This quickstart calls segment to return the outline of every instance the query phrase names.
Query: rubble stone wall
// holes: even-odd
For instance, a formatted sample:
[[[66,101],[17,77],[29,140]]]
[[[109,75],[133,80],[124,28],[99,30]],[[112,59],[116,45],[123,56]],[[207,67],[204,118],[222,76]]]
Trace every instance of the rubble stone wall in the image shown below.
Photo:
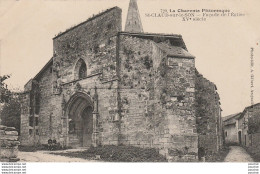
[[[196,123],[198,134],[199,140],[198,142],[199,148],[203,148],[206,154],[206,155],[210,155],[214,153],[217,153],[220,148],[222,147],[223,143],[223,134],[221,114],[220,115],[221,109],[220,111],[219,97],[217,93],[215,84],[211,82],[205,78],[197,72],[196,73],[196,87],[195,85],[196,91],[195,95],[196,119]]]
[[[116,123],[113,121],[116,113],[118,112],[117,105],[117,89],[116,66],[116,52],[117,32],[121,31],[121,9],[115,7],[103,12],[71,29],[57,36],[53,40],[54,51],[54,56],[50,62],[35,79],[39,85],[39,94],[40,100],[39,104],[40,112],[34,114],[38,119],[37,134],[30,132],[33,127],[29,125],[29,117],[33,114],[29,111],[32,106],[32,99],[31,95],[34,91],[31,80],[24,88],[28,91],[23,95],[22,104],[23,111],[21,117],[21,140],[23,145],[46,144],[49,138],[55,139],[63,145],[66,140],[68,127],[65,110],[66,104],[69,100],[76,92],[80,91],[94,97],[96,87],[99,98],[99,102],[98,109],[100,114],[99,123],[99,131],[104,133],[99,133],[99,139],[106,144],[117,144],[118,139],[114,133],[117,129]],[[85,79],[80,79],[77,75],[76,67],[79,60],[83,60],[86,64],[87,73]]]
[[[20,140],[21,144],[26,145],[31,145],[33,144],[33,140],[29,138],[29,125],[30,107],[30,93],[29,91],[20,95],[21,97],[21,117],[20,134]]]
[[[87,76],[92,75],[99,73],[103,73],[102,78],[103,81],[111,80],[115,74],[116,38],[117,32],[121,31],[121,9],[115,7],[104,12],[98,15],[79,25],[75,28],[70,29],[69,31],[62,34],[53,39],[54,60],[53,65],[53,70],[56,75],[53,80],[57,80],[57,84],[70,82],[78,79],[76,71],[75,73],[75,68],[78,60],[81,59],[86,63],[87,69]]]
[[[258,103],[254,105],[250,107],[249,106],[246,110],[246,114],[248,115],[248,129],[246,130],[244,130],[244,132],[246,131],[248,138],[247,146],[249,151],[253,154],[260,155],[260,118],[260,103]]]
[[[249,147],[250,152],[254,154],[260,154],[260,133],[252,133],[254,134],[249,134],[250,143],[248,149]]]
[[[17,158],[18,152],[18,146],[20,143],[18,140],[18,133],[14,127],[8,127],[1,125],[0,126],[0,162],[15,162],[20,160]]]
[[[98,106],[97,110],[99,114],[97,122],[98,126],[98,141],[104,144],[118,144],[118,126],[115,118],[118,111],[117,95],[118,91],[117,83],[116,58],[117,38],[117,34],[121,29],[121,9],[115,7],[99,14],[74,28],[54,38],[54,51],[53,74],[53,89],[57,88],[56,91],[56,98],[60,97],[62,102],[66,104],[69,100],[76,92],[80,91],[88,95],[92,98],[96,95],[98,95]],[[66,108],[65,108],[55,115],[63,115],[62,132],[62,136],[60,141],[65,141],[67,135],[66,131],[68,126],[64,117],[67,117]],[[86,65],[86,77],[82,79],[78,78],[77,63],[82,60]]]
[[[120,143],[125,144],[143,147],[155,147],[160,149],[160,153],[165,154],[171,161],[191,161],[196,160],[197,152],[197,138],[194,102],[195,72],[194,63],[194,59],[168,57],[166,52],[160,49],[154,41],[125,35],[120,35],[120,47],[119,51],[120,63],[120,99],[122,115],[121,134]]]

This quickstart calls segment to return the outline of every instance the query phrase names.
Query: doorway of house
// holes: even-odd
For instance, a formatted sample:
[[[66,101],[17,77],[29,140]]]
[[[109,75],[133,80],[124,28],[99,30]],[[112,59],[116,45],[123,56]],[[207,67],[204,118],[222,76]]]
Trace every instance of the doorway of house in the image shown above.
[[[240,146],[242,144],[241,139],[242,141],[242,134],[240,130],[238,133],[239,142]]]

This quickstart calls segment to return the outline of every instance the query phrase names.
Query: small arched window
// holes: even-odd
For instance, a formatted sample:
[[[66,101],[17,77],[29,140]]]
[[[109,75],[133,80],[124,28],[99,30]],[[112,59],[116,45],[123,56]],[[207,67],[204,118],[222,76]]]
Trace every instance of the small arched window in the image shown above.
[[[80,79],[87,77],[86,76],[86,64],[81,64],[80,68],[79,69],[79,76],[78,74],[79,78]]]
[[[75,79],[82,79],[86,77],[87,75],[87,69],[86,64],[83,59],[79,59],[75,67]]]

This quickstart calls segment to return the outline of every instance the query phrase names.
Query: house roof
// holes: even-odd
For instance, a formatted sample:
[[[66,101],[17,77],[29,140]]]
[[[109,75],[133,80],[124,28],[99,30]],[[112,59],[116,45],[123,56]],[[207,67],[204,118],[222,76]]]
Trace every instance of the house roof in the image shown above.
[[[232,119],[236,119],[243,113],[239,112],[241,113],[237,113],[226,116],[222,118],[224,122],[228,121]]]
[[[238,113],[226,116],[222,118],[224,122],[226,122],[227,125],[229,121],[230,123],[230,120],[234,119],[238,120],[236,119],[241,119],[245,114],[247,110],[256,106],[260,105],[260,103],[256,103],[256,104],[249,106],[245,107],[245,110],[244,108],[243,112]]]
[[[256,104],[248,106],[245,108],[239,118],[242,118],[248,109],[253,108],[256,106],[260,105],[260,103],[256,103]]]
[[[235,113],[237,114],[233,114],[225,117],[227,117],[226,119],[224,116],[223,123],[224,121],[224,126],[228,126],[236,124],[237,119],[240,117],[241,113]]]

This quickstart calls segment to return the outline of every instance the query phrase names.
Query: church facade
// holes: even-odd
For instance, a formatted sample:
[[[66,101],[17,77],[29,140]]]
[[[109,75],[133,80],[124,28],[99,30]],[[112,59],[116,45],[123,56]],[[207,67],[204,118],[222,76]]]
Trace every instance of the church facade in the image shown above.
[[[215,85],[198,73],[195,67],[195,57],[189,53],[181,35],[176,35],[144,33],[141,22],[136,1],[130,0],[128,15],[124,31],[122,31],[122,24],[121,9],[117,7],[111,8],[64,32],[59,34],[53,38],[53,56],[47,64],[40,70],[38,74],[27,83],[22,98],[21,131],[20,141],[22,145],[28,145],[47,144],[48,139],[53,139],[65,146],[70,146],[74,148],[113,144],[114,145],[125,145],[157,148],[171,161],[197,161],[199,153],[198,149],[202,147],[207,151],[214,153],[222,146],[222,127],[220,102]]]

